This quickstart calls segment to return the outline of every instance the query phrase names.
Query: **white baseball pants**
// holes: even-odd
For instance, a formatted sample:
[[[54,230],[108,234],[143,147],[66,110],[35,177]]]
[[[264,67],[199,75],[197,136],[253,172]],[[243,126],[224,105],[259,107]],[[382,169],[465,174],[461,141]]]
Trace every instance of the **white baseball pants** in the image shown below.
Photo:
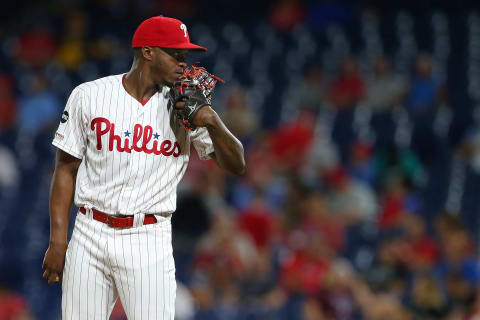
[[[129,320],[174,319],[174,307],[176,290],[175,271],[172,248],[171,227],[171,217],[156,216],[158,222],[155,224],[143,225],[144,215],[135,216],[134,227],[121,229],[111,227],[101,222],[93,220],[90,209],[86,215],[78,212],[72,236],[68,246],[62,284],[62,320],[108,320],[117,298],[120,299]]]

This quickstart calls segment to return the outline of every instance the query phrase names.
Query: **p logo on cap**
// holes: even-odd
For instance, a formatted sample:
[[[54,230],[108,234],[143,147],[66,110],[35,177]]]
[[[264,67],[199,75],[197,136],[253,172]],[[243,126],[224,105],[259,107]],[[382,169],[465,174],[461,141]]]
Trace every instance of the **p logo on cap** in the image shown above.
[[[187,37],[187,28],[185,24],[181,24],[180,27],[180,29],[184,31],[184,37]]]
[[[186,25],[178,19],[160,16],[156,16],[148,19],[142,22],[135,31],[132,41],[132,48],[147,46],[168,48],[206,51],[207,49],[201,46],[191,43],[188,34]]]

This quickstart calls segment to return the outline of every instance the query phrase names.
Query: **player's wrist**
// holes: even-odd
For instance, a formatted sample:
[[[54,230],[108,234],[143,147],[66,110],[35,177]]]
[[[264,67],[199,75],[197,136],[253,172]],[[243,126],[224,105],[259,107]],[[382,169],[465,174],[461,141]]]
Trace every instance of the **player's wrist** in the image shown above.
[[[66,233],[64,234],[58,234],[52,233],[54,234],[51,234],[49,242],[50,246],[59,247],[66,247],[68,243]]]
[[[202,115],[203,115],[203,121],[202,121],[204,125],[202,126],[209,128],[214,128],[218,126],[219,122],[219,118],[216,112],[212,109],[210,105],[208,105],[205,107],[201,109],[205,109]]]
[[[211,107],[210,105],[206,105],[200,109],[197,113],[194,118],[193,123],[196,127],[207,127],[213,125],[215,118],[216,113],[215,112]]]
[[[63,252],[67,250],[68,244],[66,241],[64,242],[50,241],[49,246],[50,248],[56,252]]]

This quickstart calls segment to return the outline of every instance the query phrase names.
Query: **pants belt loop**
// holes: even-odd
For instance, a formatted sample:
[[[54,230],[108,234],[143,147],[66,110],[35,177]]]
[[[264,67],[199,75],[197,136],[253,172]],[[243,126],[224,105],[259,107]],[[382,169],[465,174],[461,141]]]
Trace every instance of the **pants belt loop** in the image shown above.
[[[85,214],[88,219],[93,220],[93,210],[91,206],[89,205],[85,205],[84,207],[86,211],[86,213]]]
[[[139,227],[143,225],[144,224],[145,214],[143,213],[139,213],[134,215],[133,227]]]

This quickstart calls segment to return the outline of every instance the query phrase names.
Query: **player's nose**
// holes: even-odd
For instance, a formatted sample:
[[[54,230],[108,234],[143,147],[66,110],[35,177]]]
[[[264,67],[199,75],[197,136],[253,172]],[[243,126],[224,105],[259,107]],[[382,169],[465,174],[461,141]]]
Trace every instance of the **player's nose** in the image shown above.
[[[187,67],[187,63],[184,61],[181,62],[180,63],[179,61],[178,66],[182,68],[182,72],[183,70],[183,69]]]

